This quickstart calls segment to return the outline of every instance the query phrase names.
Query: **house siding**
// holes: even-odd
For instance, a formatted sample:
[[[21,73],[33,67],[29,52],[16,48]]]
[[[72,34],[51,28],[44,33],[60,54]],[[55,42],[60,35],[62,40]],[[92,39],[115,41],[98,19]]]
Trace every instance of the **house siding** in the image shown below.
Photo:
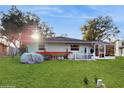
[[[66,44],[45,44],[45,50],[51,52],[64,52],[68,49],[68,45]]]
[[[39,48],[39,43],[37,42],[33,42],[35,43],[29,44],[27,45],[28,49],[29,54],[30,53],[33,52],[37,52]]]
[[[80,52],[85,54],[85,47],[87,50],[86,54],[90,54],[90,52],[91,46],[85,45],[80,45]]]
[[[79,50],[77,51],[72,51],[70,45],[72,44],[45,44],[45,50],[51,52],[63,52],[67,51],[67,48],[69,52],[77,52],[86,53],[84,52],[86,47],[87,50],[87,53],[85,54],[90,54],[90,51],[91,47],[86,45],[79,44]]]
[[[121,51],[120,47],[122,47],[122,41],[116,41],[116,42],[115,46],[116,44],[115,49],[115,56],[123,56],[124,54],[123,55],[124,50],[122,49]]]

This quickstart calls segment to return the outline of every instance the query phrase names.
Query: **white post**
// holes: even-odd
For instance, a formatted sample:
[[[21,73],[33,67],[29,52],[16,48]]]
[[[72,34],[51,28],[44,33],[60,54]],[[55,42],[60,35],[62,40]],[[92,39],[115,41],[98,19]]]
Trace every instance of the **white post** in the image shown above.
[[[95,43],[94,45],[94,49],[93,56],[95,60],[95,53],[96,55],[95,47]]]
[[[105,59],[106,51],[106,44],[104,44],[104,57]]]
[[[74,58],[76,61],[76,51],[74,54]]]
[[[122,47],[122,41],[118,41],[120,40],[116,41],[115,48],[115,56],[122,56],[121,51],[122,50],[118,47]]]
[[[87,48],[86,51],[87,49],[86,56],[87,54],[87,58],[88,60],[88,55],[89,49],[87,46]]]

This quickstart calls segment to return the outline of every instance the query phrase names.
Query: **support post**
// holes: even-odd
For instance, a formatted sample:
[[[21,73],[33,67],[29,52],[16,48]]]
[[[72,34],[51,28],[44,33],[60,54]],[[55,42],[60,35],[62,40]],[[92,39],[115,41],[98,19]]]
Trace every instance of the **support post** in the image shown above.
[[[94,50],[93,57],[95,60],[95,53],[96,55],[95,47],[95,43],[94,45]]]
[[[106,44],[104,44],[104,57],[105,59],[106,51]]]

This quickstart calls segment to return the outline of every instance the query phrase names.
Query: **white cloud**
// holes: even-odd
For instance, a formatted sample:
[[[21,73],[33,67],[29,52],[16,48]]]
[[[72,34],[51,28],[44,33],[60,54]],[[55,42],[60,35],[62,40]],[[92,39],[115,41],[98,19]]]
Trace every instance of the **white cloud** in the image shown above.
[[[93,10],[95,10],[97,13],[96,17],[101,15],[106,16],[111,16],[115,23],[116,22],[120,22],[124,21],[124,13],[122,12],[123,8],[124,7],[120,8],[120,6],[87,6]]]
[[[70,12],[66,13],[58,14],[46,11],[41,11],[43,12],[37,12],[37,14],[42,15],[49,16],[50,17],[63,18],[68,18],[81,19],[87,19],[94,18],[96,16],[91,16],[84,14],[78,14],[68,13]]]
[[[59,8],[55,7],[41,7],[38,9],[42,10],[51,11],[52,12],[63,13],[63,10]]]
[[[86,19],[95,18],[93,16],[83,15],[76,15],[71,13],[65,14],[58,15],[60,14],[56,15],[58,14],[53,14],[51,13],[50,15],[50,12],[48,16],[53,17],[64,18],[77,19]]]
[[[108,7],[106,6],[102,6],[96,5],[98,6],[89,6],[89,8],[95,11],[96,11],[96,16],[104,15],[107,16],[112,16],[114,15],[110,12]]]
[[[52,6],[54,7],[46,6],[34,6],[36,7],[31,7],[33,8],[27,10],[31,11],[36,12],[42,12],[47,11],[45,12],[50,12],[63,13],[63,10],[57,7]]]
[[[67,18],[82,19],[86,19],[93,18],[93,16],[90,16],[83,13],[84,14],[80,14],[77,12],[77,8],[75,11],[73,8],[68,11],[63,9],[63,8],[58,7],[54,6],[50,7],[52,6],[36,6],[31,8],[27,7],[23,7],[22,10],[26,11],[24,10],[28,11],[27,10],[31,12],[35,13],[41,16],[57,17],[60,18]],[[27,9],[28,8],[30,9]]]
[[[103,15],[107,16],[111,16],[115,22],[119,22],[123,20],[124,20],[124,16],[123,16],[124,14],[122,13],[117,13],[119,10],[115,12],[116,11],[112,11],[117,9],[107,6],[102,6],[104,5],[100,6],[99,5],[95,6],[89,6],[87,7],[91,9],[91,11],[95,10],[94,11],[93,13],[91,17],[91,15],[87,15],[89,14],[87,13],[82,12],[84,13],[79,12],[78,14],[78,10],[73,8],[68,11],[61,7],[55,6],[34,6],[31,8],[30,9],[28,5],[28,7],[23,7],[22,9],[27,11],[27,10],[31,12],[35,13],[41,16],[57,17],[60,18],[67,18],[82,19],[88,19],[93,18],[99,16],[105,16]]]

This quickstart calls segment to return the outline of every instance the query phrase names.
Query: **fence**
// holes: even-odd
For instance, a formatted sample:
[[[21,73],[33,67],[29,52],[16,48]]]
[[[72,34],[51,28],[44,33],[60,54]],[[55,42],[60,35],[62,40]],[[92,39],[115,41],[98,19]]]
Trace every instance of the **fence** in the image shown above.
[[[69,55],[69,59],[80,60],[94,60],[96,58],[92,55],[94,54],[88,54],[78,53],[74,53]]]
[[[75,55],[75,60],[90,60],[94,59],[94,58],[93,54],[88,54],[78,53],[73,54]]]

